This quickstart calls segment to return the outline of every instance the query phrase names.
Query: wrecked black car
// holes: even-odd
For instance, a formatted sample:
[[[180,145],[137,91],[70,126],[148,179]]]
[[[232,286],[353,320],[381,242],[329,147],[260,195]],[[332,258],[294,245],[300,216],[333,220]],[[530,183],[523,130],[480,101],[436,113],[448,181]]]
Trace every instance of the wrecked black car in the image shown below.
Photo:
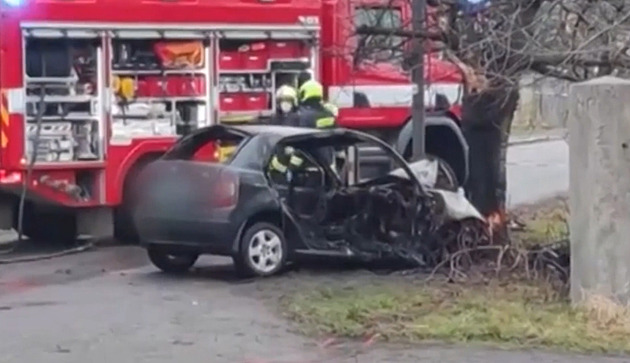
[[[287,263],[295,261],[305,254],[361,259],[367,261],[385,258],[400,258],[420,265],[426,263],[431,244],[440,243],[437,239],[439,229],[446,224],[472,219],[483,221],[482,217],[461,193],[433,188],[438,167],[427,160],[409,164],[387,144],[367,134],[345,129],[322,130],[262,125],[227,126],[219,125],[199,130],[183,138],[159,160],[148,165],[139,177],[142,189],[137,191],[139,203],[134,215],[141,241],[154,265],[166,272],[184,272],[194,264],[200,254],[232,255],[237,270],[245,275],[266,276],[279,272]],[[378,146],[391,161],[390,173],[368,180],[358,180],[359,148],[363,145]],[[275,158],[288,150],[302,161],[298,167],[280,171],[272,167]],[[334,161],[322,157],[322,150],[333,151]],[[231,149],[230,154],[223,158],[216,158],[224,149]]]

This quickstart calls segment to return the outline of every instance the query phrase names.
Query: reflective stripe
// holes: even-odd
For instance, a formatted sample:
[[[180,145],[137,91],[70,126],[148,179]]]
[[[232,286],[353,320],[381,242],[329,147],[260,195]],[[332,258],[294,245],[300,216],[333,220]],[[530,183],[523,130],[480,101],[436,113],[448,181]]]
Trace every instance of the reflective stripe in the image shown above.
[[[338,116],[339,112],[338,108],[334,105],[331,103],[324,103],[324,107],[329,111],[336,117]]]
[[[326,128],[333,127],[335,124],[335,118],[333,117],[323,117],[325,118],[321,118],[316,121],[316,128]]]
[[[8,144],[9,139],[8,138],[8,130],[10,122],[10,117],[8,109],[8,99],[5,90],[0,90],[0,148],[6,148]]]
[[[274,156],[271,161],[271,165],[270,163],[271,168],[276,170],[281,173],[285,173],[287,171],[287,167],[280,162],[278,158]]]
[[[303,159],[300,158],[294,155],[292,157],[291,155],[290,161],[289,161],[291,165],[298,167],[300,167],[303,163]]]

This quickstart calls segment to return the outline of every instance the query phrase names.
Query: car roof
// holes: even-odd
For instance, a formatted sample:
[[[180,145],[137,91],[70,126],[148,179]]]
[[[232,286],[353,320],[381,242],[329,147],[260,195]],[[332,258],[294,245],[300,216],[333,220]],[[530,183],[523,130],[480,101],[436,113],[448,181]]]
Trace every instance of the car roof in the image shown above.
[[[292,136],[314,134],[321,133],[322,131],[317,129],[309,128],[296,127],[276,125],[265,125],[253,124],[251,125],[231,125],[226,127],[241,131],[251,135],[258,135],[262,134],[273,135],[281,137],[285,137]]]

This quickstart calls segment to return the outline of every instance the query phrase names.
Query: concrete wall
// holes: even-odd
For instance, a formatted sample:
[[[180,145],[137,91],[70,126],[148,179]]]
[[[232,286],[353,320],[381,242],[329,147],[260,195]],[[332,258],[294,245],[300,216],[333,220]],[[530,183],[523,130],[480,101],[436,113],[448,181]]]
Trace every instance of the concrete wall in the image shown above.
[[[568,94],[570,83],[566,81],[550,78],[541,78],[535,75],[524,75],[520,82],[520,96],[519,105],[515,115],[514,124],[514,129],[540,129],[563,128],[567,128],[568,110]]]
[[[630,296],[630,101],[630,81],[609,77],[605,77],[571,86],[569,97],[569,120],[570,190],[571,282],[571,294],[574,301],[580,301],[586,293],[600,294],[616,299],[625,304],[629,302]]]

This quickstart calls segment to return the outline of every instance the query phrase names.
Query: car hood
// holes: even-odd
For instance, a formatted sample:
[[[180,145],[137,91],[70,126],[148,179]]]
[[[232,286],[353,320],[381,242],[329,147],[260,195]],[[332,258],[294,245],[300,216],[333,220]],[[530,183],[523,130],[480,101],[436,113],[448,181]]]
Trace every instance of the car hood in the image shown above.
[[[409,167],[412,172],[420,182],[423,188],[434,193],[441,195],[444,201],[445,209],[445,213],[448,218],[452,220],[461,220],[471,218],[478,219],[484,221],[486,220],[465,196],[462,187],[456,192],[436,188],[436,183],[438,171],[438,164],[437,160],[428,160],[424,159],[415,162],[409,163]],[[409,175],[401,167],[390,172],[389,175],[404,179],[409,180]]]

